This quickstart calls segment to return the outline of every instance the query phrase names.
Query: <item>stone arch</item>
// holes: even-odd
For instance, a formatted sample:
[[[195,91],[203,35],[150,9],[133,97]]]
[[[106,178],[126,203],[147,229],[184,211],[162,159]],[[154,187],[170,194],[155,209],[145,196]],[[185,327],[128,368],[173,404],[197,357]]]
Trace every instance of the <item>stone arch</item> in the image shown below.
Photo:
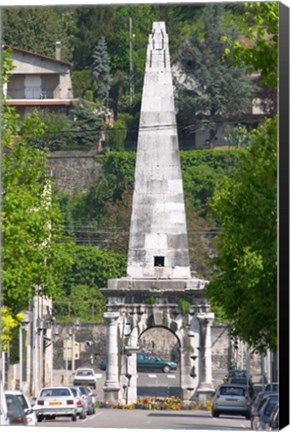
[[[180,351],[181,343],[178,335],[170,327],[163,325],[155,325],[153,326],[149,326],[141,331],[138,338],[138,346],[141,351],[150,351],[150,344],[145,340],[142,344],[141,341],[142,337],[144,338],[146,334],[154,332],[155,341],[152,341],[151,347],[154,352],[162,357],[164,357],[164,351],[160,345],[160,341],[162,344],[162,339],[158,341],[159,334],[157,332],[164,331],[168,334],[172,335],[171,346],[172,346],[174,340],[174,346],[171,350],[175,349],[175,351],[178,351],[178,363],[180,356]],[[174,361],[171,354],[168,349],[168,353],[165,354],[165,356],[170,357],[165,359]]]

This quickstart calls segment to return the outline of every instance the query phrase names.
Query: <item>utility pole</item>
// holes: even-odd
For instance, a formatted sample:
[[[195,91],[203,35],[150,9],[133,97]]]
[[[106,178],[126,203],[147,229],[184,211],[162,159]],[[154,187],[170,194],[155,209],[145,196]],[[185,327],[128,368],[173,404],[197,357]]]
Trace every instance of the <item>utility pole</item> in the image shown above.
[[[134,71],[133,52],[133,41],[134,35],[132,31],[132,19],[130,16],[129,21],[129,33],[130,53],[130,105],[132,105],[134,94]]]

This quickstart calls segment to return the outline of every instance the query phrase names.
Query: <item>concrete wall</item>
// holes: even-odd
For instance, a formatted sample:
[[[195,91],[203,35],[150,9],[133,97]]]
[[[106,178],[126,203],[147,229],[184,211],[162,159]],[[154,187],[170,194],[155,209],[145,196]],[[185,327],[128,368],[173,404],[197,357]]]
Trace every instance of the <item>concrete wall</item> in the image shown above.
[[[57,190],[64,191],[72,195],[78,190],[85,192],[89,191],[90,187],[96,183],[99,177],[101,170],[101,166],[100,162],[96,161],[96,150],[91,150],[87,152],[81,151],[64,151],[50,152],[48,158],[48,165],[52,172]]]

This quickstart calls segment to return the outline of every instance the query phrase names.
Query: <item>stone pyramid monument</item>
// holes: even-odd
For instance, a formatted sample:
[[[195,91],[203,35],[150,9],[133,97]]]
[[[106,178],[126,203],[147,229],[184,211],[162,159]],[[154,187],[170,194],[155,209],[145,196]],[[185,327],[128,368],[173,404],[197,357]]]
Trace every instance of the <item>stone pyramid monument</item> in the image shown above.
[[[203,289],[207,281],[192,277],[190,271],[187,232],[182,179],[180,164],[173,89],[168,40],[164,22],[154,22],[148,41],[138,140],[127,268],[127,275],[119,279],[109,279],[107,288],[102,289],[102,293],[107,297],[107,311],[104,315],[107,325],[107,373],[104,388],[105,400],[122,400],[128,403],[135,401],[137,396],[137,382],[136,353],[139,349],[138,342],[140,335],[150,327],[163,327],[174,333],[179,347],[180,394],[185,399],[190,399],[197,391],[205,395],[212,390],[210,344],[210,325],[214,316],[209,311],[209,305],[205,297]],[[180,304],[180,299],[191,308],[184,313]]]

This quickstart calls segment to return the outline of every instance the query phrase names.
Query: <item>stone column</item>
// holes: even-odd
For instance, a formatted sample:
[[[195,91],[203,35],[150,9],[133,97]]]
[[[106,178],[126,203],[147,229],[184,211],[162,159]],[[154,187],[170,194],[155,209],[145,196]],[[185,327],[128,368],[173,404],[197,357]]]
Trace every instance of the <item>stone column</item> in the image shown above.
[[[107,325],[107,354],[106,375],[106,379],[104,385],[104,399],[108,401],[118,401],[119,399],[120,384],[119,383],[119,370],[118,363],[119,365],[118,334],[118,324],[119,312],[105,312],[103,315]]]
[[[205,400],[210,397],[214,389],[212,381],[212,370],[211,347],[211,327],[214,317],[214,313],[201,313],[196,316],[200,320],[201,329],[204,333],[204,338],[203,357],[203,364],[201,370],[201,378],[199,386],[197,391],[199,396],[199,400]]]

